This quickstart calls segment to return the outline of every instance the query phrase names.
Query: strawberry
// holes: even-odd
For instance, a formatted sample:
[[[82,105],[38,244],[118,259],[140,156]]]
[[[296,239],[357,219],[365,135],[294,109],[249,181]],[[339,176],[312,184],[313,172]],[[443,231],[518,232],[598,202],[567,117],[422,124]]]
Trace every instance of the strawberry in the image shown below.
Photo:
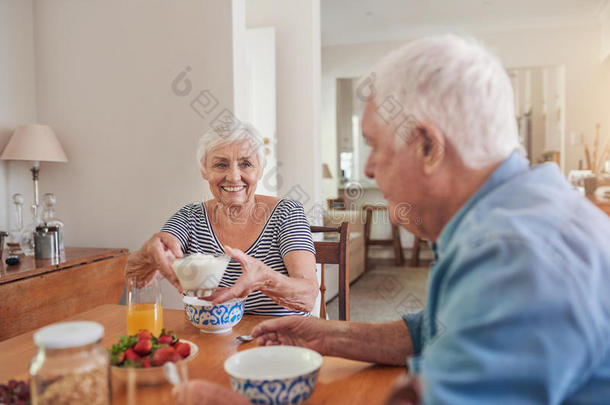
[[[169,361],[175,362],[181,359],[180,354],[177,353],[173,347],[166,346],[168,347],[161,347],[156,350],[153,356],[152,363],[156,366],[161,366]]]
[[[150,368],[151,366],[151,361],[150,357],[146,356],[148,357],[143,357],[141,363],[142,368]]]
[[[158,344],[164,344],[171,345],[173,340],[172,336],[167,334],[163,334],[159,336],[158,340]]]
[[[174,347],[177,353],[183,358],[189,357],[191,348],[189,344],[184,342],[178,341],[179,342],[175,343]]]
[[[152,333],[147,330],[140,330],[137,335],[137,337],[138,341],[145,340],[151,340],[152,338]]]
[[[125,350],[125,361],[133,360],[134,361],[138,360],[140,357],[134,350],[134,349],[130,347]]]
[[[152,341],[149,339],[146,339],[138,341],[133,348],[134,351],[141,356],[144,356],[149,354],[152,349],[153,345]]]

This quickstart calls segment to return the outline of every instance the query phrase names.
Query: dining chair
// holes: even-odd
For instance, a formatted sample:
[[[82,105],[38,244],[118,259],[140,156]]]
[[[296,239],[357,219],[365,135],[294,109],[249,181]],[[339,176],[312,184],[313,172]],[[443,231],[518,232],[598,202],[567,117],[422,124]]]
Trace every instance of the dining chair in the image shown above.
[[[336,227],[331,227],[311,226],[311,233],[339,233],[339,241],[331,241],[327,240],[319,241],[314,241],[314,245],[316,252],[316,263],[321,264],[321,278],[320,289],[321,295],[320,318],[326,319],[326,306],[325,293],[326,291],[324,269],[326,264],[337,264],[339,271],[339,320],[350,320],[349,301],[349,222],[342,222],[340,226]]]
[[[391,224],[392,234],[392,239],[371,239],[371,230],[373,222],[373,213],[376,211],[387,211],[387,207],[380,205],[365,205],[361,208],[365,211],[365,227],[364,231],[365,237],[365,246],[364,250],[365,262],[365,274],[369,269],[369,247],[375,245],[387,246],[389,245],[393,246],[394,252],[394,260],[396,266],[402,266],[404,263],[404,256],[400,239],[400,234],[398,226]]]
[[[414,240],[411,252],[411,256],[409,266],[412,267],[418,267],[419,265],[419,260],[420,248],[423,244],[423,246],[428,246],[428,241],[417,236],[414,236]]]

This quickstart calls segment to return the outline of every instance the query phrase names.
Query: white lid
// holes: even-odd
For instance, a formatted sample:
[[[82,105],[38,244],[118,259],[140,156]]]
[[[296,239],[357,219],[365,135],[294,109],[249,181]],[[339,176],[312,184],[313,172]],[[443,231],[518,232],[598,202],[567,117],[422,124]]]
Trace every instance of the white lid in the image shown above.
[[[62,349],[82,346],[94,343],[100,340],[104,335],[104,327],[99,323],[88,321],[77,321],[73,322],[64,322],[52,324],[41,329],[36,332],[33,337],[36,346],[51,349]]]

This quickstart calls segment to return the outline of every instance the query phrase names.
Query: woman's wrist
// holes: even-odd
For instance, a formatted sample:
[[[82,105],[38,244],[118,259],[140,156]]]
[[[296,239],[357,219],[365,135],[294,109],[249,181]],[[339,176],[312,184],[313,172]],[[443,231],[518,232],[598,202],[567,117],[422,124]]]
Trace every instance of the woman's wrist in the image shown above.
[[[267,265],[260,261],[260,265],[257,269],[255,273],[255,282],[252,284],[255,286],[254,291],[258,290],[262,292],[268,291],[273,289],[276,284],[277,273]]]

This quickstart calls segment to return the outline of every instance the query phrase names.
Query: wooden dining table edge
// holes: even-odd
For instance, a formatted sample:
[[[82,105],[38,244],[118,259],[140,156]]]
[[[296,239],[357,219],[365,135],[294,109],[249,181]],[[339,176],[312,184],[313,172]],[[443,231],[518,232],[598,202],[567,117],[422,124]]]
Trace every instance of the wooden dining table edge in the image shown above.
[[[323,356],[323,362],[319,375],[318,384],[313,395],[306,403],[311,404],[331,403],[336,404],[344,403],[336,399],[343,392],[346,397],[359,397],[371,404],[382,404],[389,393],[393,382],[400,374],[404,373],[404,367],[387,366],[330,356]],[[24,367],[31,359],[36,351],[33,341],[33,330],[0,342],[0,365],[6,360],[10,362],[21,361],[21,365],[9,364],[11,370],[22,370],[17,374],[9,372],[6,367],[0,367],[0,383],[4,383],[12,378],[28,380],[28,367]],[[116,304],[105,304],[70,317],[63,321],[86,320],[99,320],[99,314],[116,314],[118,309],[125,309],[125,306]],[[188,329],[190,333],[184,333],[185,328],[193,328],[180,313],[183,323],[176,324],[176,314],[184,311],[164,309],[169,313],[164,318],[174,318],[174,324],[177,328],[176,333],[193,342],[192,336],[200,336],[204,339],[214,338]],[[167,403],[171,395],[171,389],[168,385],[160,387],[147,387],[142,389],[148,398],[160,398],[158,403]],[[224,337],[220,334],[217,338],[234,340],[236,335],[245,333],[243,326],[255,324],[272,317],[260,316],[248,316],[241,329],[236,328]],[[230,389],[230,379],[223,370],[213,377],[211,381],[224,387]],[[120,333],[108,330],[101,344],[108,349]],[[116,385],[112,388],[120,398],[115,404],[123,404],[124,386]],[[239,345],[235,343],[235,352],[256,347],[258,343],[254,342]],[[189,377],[210,380],[208,376],[195,372]],[[198,357],[205,358],[200,342],[200,352]],[[189,375],[193,370],[193,362],[189,362]],[[5,353],[16,350],[7,360]],[[371,384],[372,379],[379,383]],[[361,391],[356,395],[353,391]],[[224,358],[218,365],[224,363]]]

